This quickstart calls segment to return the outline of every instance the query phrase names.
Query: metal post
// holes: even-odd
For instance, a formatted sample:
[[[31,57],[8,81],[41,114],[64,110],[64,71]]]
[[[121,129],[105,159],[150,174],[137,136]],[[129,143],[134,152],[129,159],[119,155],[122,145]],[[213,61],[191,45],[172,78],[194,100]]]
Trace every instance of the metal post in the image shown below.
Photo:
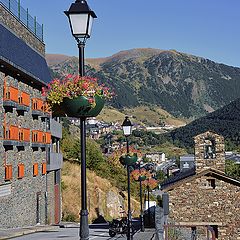
[[[43,35],[44,27],[42,23],[42,32],[41,34],[42,38],[42,42],[43,40],[44,35],[43,37]]]
[[[89,229],[88,220],[87,199],[87,193],[86,172],[86,125],[85,127],[86,118],[81,116],[80,120],[80,124],[81,136],[80,141],[81,139],[81,201],[80,222],[80,240],[88,240],[89,238]],[[84,66],[84,48],[85,44],[81,42],[78,42],[79,52],[79,74],[81,77],[85,75]]]
[[[27,28],[29,28],[29,11],[27,7]]]
[[[85,76],[85,68],[84,63],[85,65],[84,60],[84,53],[85,43],[81,41],[78,41],[79,55],[79,76],[81,77]]]
[[[144,226],[143,212],[142,201],[142,182],[141,177],[139,183],[140,181],[140,223],[141,231],[143,232],[145,231]],[[140,168],[140,162],[139,165],[139,173],[141,169]]]
[[[128,227],[127,236],[127,240],[131,240],[133,239],[132,232],[132,224],[131,207],[130,190],[130,166],[127,165],[127,172],[128,188]],[[127,155],[129,152],[129,143],[128,138],[126,135],[127,151]]]
[[[37,29],[36,24],[37,24],[36,15],[34,18],[34,33],[36,34],[37,33]]]
[[[21,8],[20,1],[20,0],[18,0],[18,15],[19,21],[21,16],[20,13]]]
[[[149,190],[149,186],[147,186],[148,196],[148,225],[149,227],[151,223],[150,218],[150,197]]]

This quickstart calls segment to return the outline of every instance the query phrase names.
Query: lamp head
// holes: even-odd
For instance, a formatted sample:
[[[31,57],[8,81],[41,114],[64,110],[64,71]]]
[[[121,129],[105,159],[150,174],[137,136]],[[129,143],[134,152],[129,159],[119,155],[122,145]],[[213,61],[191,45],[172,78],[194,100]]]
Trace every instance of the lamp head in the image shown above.
[[[94,18],[97,18],[96,14],[91,10],[86,1],[87,0],[76,0],[75,3],[72,3],[69,9],[69,10],[64,12],[67,16],[69,20],[70,25],[72,34],[76,39],[84,41],[88,38],[90,38],[93,21]]]
[[[126,116],[124,121],[122,125],[123,131],[125,136],[128,136],[132,134],[132,129],[133,125],[132,125],[131,121],[130,121],[128,116]]]

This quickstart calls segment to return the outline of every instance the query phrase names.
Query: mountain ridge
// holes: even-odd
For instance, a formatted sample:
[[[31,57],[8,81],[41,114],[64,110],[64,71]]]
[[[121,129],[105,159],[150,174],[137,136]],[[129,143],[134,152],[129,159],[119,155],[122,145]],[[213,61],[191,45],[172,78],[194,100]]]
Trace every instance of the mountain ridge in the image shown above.
[[[143,105],[150,105],[157,106],[167,111],[176,117],[197,118],[215,110],[225,105],[239,97],[240,85],[240,68],[229,66],[200,57],[172,50],[150,49],[134,49],[123,51],[106,58],[94,59],[86,59],[86,71],[89,76],[97,77],[101,83],[104,83],[114,89],[117,95],[115,99],[111,102],[112,106],[121,109],[125,107],[135,107]],[[51,66],[50,67],[55,76],[65,75],[69,73],[77,74],[78,62],[77,57],[69,58],[62,62]]]

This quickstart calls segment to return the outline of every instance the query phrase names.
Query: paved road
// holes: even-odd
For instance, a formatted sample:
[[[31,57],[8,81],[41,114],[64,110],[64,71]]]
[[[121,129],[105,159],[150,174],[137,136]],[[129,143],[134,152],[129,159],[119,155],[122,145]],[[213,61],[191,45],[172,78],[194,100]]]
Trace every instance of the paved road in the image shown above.
[[[13,238],[16,240],[57,240],[61,239],[68,240],[79,240],[79,226],[74,225],[66,228],[59,228],[55,230],[45,231],[27,235],[21,237]],[[119,240],[126,240],[126,235],[116,235],[115,237],[111,238],[108,233],[108,225],[106,224],[97,224],[95,225],[90,225],[90,236],[89,240],[114,240],[118,239]],[[146,231],[144,236],[141,236],[141,233],[135,233],[134,238],[134,240],[148,240],[153,239],[151,233],[149,233],[149,235]]]

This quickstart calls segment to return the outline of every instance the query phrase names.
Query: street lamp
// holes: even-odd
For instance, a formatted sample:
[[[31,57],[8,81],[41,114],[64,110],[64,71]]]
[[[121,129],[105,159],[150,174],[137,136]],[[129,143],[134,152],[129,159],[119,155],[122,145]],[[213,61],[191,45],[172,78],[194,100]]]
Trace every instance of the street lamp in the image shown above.
[[[127,240],[129,240],[133,239],[132,232],[132,222],[131,209],[130,192],[130,167],[131,166],[127,165],[127,170],[128,188],[128,227],[127,236]],[[127,148],[127,154],[129,154],[129,142],[128,138],[132,133],[132,126],[133,126],[131,122],[127,116],[126,115],[124,122],[123,121],[122,127],[124,134],[126,138]]]
[[[141,231],[143,232],[145,231],[144,226],[143,214],[142,201],[142,177],[140,174],[139,178],[140,188],[140,221]],[[141,170],[141,164],[139,161],[139,173]]]
[[[82,77],[85,75],[84,58],[84,51],[86,40],[90,38],[93,20],[95,18],[97,18],[96,14],[91,10],[85,0],[76,0],[75,3],[72,3],[68,11],[64,12],[68,17],[72,34],[76,40],[78,45],[79,51],[79,76]],[[81,240],[88,240],[89,238],[88,213],[87,206],[87,197],[86,174],[86,128],[85,124],[86,120],[86,117],[80,117],[81,141],[81,200],[80,223],[80,231],[79,235]]]

